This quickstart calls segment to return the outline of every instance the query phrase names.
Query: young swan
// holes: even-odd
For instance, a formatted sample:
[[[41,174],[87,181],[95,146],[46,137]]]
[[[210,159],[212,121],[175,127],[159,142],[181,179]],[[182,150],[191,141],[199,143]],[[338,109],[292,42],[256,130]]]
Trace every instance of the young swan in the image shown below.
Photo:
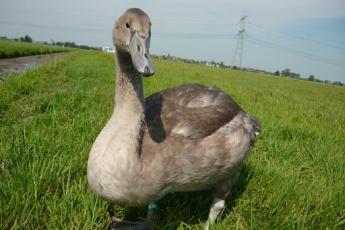
[[[151,203],[150,208],[155,206],[151,204],[170,192],[177,192],[207,190],[213,190],[214,198],[205,228],[214,223],[224,206],[227,197],[238,175],[241,164],[260,130],[257,120],[243,111],[230,96],[219,90],[198,85],[184,85],[180,87],[165,90],[154,94],[145,99],[143,93],[142,80],[141,76],[148,76],[153,75],[154,71],[149,52],[151,23],[149,17],[141,9],[128,9],[117,21],[113,29],[113,39],[116,50],[116,90],[115,103],[116,107],[110,119],[97,138],[92,147],[89,158],[87,175],[89,184],[93,191],[106,200],[128,206],[139,206]]]

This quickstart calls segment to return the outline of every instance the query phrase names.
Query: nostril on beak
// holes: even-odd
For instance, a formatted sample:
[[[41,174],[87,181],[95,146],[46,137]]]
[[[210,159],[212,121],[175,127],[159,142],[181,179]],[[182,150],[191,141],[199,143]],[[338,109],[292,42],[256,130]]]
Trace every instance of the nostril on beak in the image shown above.
[[[146,74],[149,74],[150,71],[148,66],[146,66],[144,70],[145,75]]]

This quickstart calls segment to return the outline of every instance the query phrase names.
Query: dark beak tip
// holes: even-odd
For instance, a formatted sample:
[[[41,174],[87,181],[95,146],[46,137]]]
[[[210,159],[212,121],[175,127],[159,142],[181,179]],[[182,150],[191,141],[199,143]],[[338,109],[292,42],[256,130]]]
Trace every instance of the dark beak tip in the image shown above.
[[[155,74],[155,72],[145,72],[141,74],[145,77],[149,77]]]
[[[154,75],[155,72],[151,70],[150,69],[148,66],[146,66],[143,73],[142,74],[143,76],[148,77]]]

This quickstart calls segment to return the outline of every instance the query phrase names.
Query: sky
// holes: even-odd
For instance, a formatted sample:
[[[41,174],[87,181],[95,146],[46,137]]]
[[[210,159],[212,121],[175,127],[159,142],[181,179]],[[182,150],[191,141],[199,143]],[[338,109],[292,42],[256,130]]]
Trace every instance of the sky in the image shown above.
[[[287,68],[296,73],[300,73],[303,78],[313,74],[318,79],[345,82],[345,0],[245,0],[240,1],[230,0],[167,0],[163,1],[151,0],[104,0],[100,1],[88,0],[61,0],[57,1],[47,0],[0,0],[0,36],[6,36],[11,38],[29,35],[35,40],[53,41],[73,41],[79,44],[94,46],[112,46],[111,30],[115,21],[127,8],[138,7],[145,11],[151,18],[152,24],[151,53],[156,54],[168,54],[175,56],[200,60],[223,62],[227,64],[232,64],[236,45],[236,35],[239,29],[239,21],[242,16],[247,16],[242,62],[242,66],[270,71],[281,70]]]

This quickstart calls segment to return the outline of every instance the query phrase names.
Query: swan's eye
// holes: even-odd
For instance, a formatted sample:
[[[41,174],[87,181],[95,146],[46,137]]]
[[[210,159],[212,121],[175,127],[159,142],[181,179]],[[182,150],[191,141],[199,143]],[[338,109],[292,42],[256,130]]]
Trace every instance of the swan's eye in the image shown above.
[[[141,49],[139,45],[138,44],[137,48],[140,53],[140,49]]]
[[[129,23],[126,23],[126,28],[130,28],[130,27]]]

